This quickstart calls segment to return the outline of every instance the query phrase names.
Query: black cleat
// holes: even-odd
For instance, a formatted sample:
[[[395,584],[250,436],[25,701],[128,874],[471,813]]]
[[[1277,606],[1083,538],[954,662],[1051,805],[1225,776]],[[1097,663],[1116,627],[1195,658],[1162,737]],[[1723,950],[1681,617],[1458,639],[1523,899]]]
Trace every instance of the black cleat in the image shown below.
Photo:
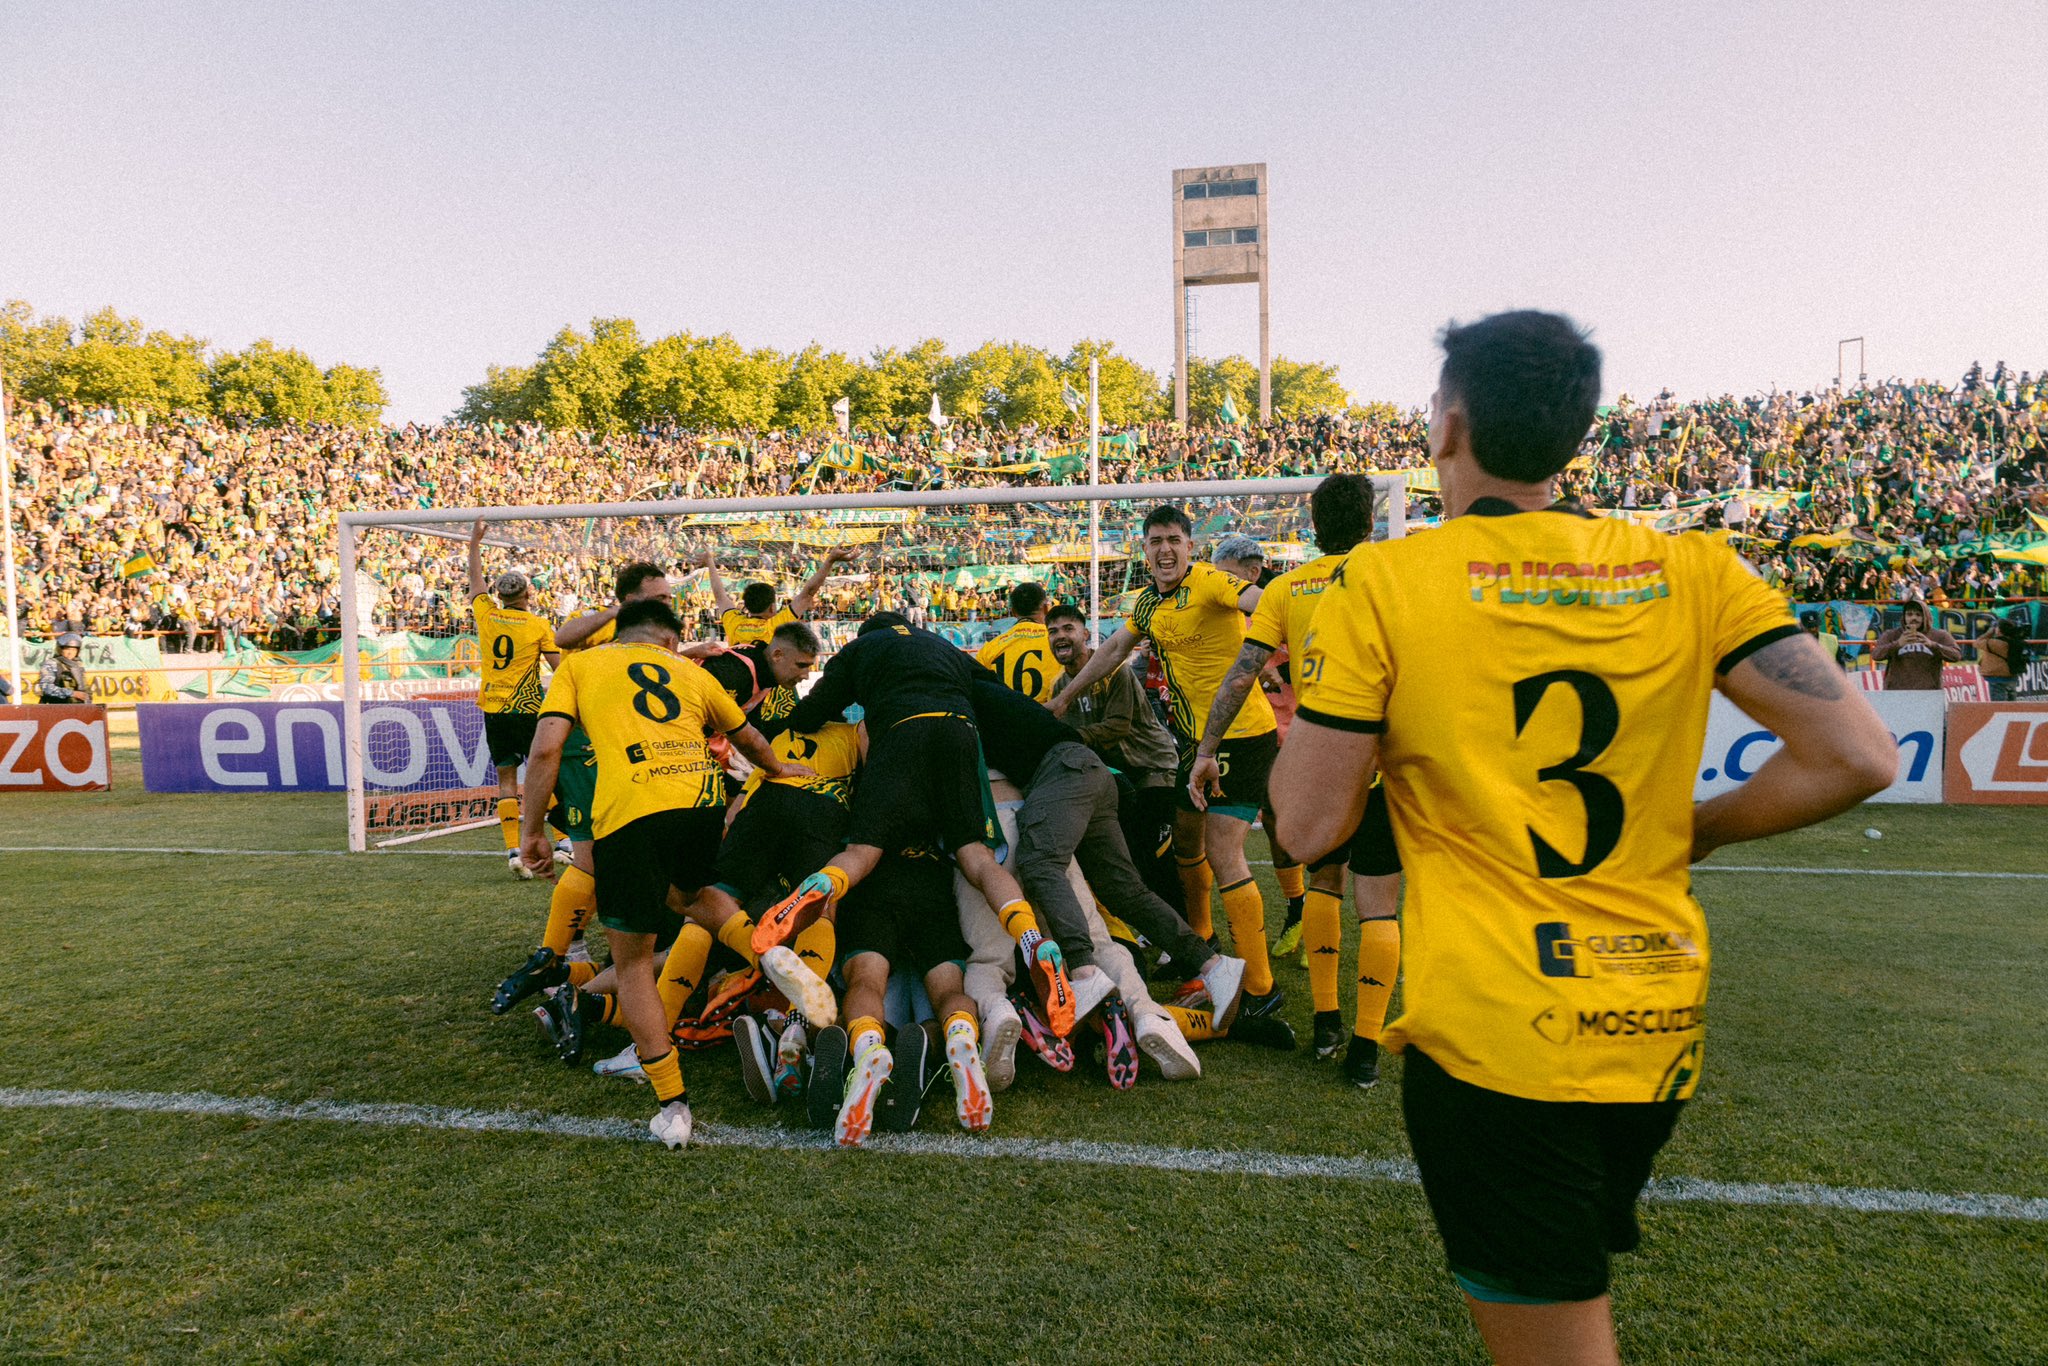
[[[1290,1051],[1297,1047],[1297,1038],[1291,1026],[1277,1015],[1248,1016],[1241,1011],[1236,1021],[1227,1032],[1227,1038],[1284,1051]]]
[[[517,1004],[540,991],[563,984],[568,978],[568,964],[551,950],[543,947],[536,950],[525,964],[501,982],[496,989],[491,1006],[493,1015],[503,1015]]]
[[[1285,992],[1276,986],[1264,995],[1243,994],[1238,1011],[1238,1018],[1250,1017],[1257,1018],[1274,1015],[1285,1002]]]
[[[916,1124],[925,1091],[931,1079],[932,1047],[929,1033],[922,1024],[911,1024],[899,1029],[891,1049],[894,1063],[890,1078],[883,1090],[875,1123],[875,1128],[893,1132],[907,1132]]]
[[[584,1043],[584,1027],[583,994],[573,985],[565,984],[549,999],[543,1024],[556,1046],[558,1056],[565,1065],[574,1065],[581,1061]]]
[[[849,1043],[845,1028],[835,1025],[818,1031],[813,1041],[811,1054],[812,1068],[806,1091],[807,1117],[812,1128],[829,1132],[833,1130],[843,1098]]]
[[[1317,1012],[1313,1024],[1313,1047],[1315,1059],[1325,1061],[1335,1058],[1342,1049],[1348,1036],[1342,1025],[1340,1014],[1336,1011]]]
[[[1354,1036],[1351,1040],[1343,1063],[1345,1079],[1361,1090],[1369,1090],[1378,1083],[1378,1046],[1376,1041]]]

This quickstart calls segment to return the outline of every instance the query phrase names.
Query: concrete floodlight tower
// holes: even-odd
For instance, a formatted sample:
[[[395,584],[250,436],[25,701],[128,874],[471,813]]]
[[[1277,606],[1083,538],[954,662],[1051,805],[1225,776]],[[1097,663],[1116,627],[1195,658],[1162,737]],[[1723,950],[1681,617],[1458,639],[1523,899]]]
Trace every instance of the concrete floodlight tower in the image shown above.
[[[1263,421],[1270,417],[1271,397],[1267,251],[1268,203],[1267,168],[1261,163],[1174,170],[1172,174],[1174,247],[1175,371],[1175,419],[1184,423],[1188,415],[1187,290],[1193,286],[1256,283],[1259,291],[1259,373],[1258,416]]]

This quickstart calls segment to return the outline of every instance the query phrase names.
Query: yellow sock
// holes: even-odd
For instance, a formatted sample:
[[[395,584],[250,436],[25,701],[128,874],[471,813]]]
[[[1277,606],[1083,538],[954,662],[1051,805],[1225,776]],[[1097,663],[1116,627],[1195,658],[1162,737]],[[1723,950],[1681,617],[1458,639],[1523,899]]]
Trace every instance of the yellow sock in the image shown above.
[[[758,956],[752,951],[751,938],[755,925],[745,912],[738,912],[729,917],[716,933],[718,942],[739,955],[750,964],[758,966]]]
[[[580,988],[593,980],[599,970],[596,964],[588,961],[572,962],[567,963],[569,984]]]
[[[685,1089],[677,1051],[673,1047],[652,1061],[641,1059],[641,1066],[658,1102],[664,1105],[670,1101],[683,1098]]]
[[[1021,940],[1027,932],[1036,931],[1039,927],[1031,907],[1027,901],[1020,899],[1010,902],[997,910],[998,917],[1005,930],[1013,939]]]
[[[1302,942],[1308,956],[1308,973],[1314,1010],[1319,1013],[1339,1010],[1339,983],[1342,894],[1312,887],[1307,890],[1302,920]]]
[[[1304,865],[1296,864],[1276,865],[1274,870],[1277,882],[1284,897],[1290,901],[1305,896]]]
[[[561,956],[566,954],[575,938],[581,934],[597,903],[593,876],[572,864],[561,870],[553,890],[542,946]]]
[[[712,944],[712,936],[698,924],[690,923],[684,926],[671,948],[657,982],[657,987],[669,1026],[674,1026],[688,1000],[701,982]]]
[[[1195,1010],[1173,1005],[1163,1007],[1174,1020],[1189,1043],[1200,1042],[1225,1037],[1227,1031],[1216,1028],[1210,1011],[1204,1010]]]
[[[505,847],[508,852],[518,849],[520,842],[520,804],[518,799],[500,797],[497,803],[497,814]]]
[[[852,1020],[847,1026],[850,1043],[850,1054],[857,1055],[866,1046],[865,1041],[871,1036],[876,1043],[880,1043],[883,1037],[882,1022],[877,1018],[864,1016]]]
[[[836,957],[836,927],[832,920],[820,917],[797,934],[793,946],[800,960],[822,979],[828,977]]]
[[[944,1032],[949,1037],[957,1030],[964,1031],[970,1040],[978,1043],[979,1037],[978,1025],[972,1013],[961,1009],[947,1016],[944,1023]]]
[[[1213,935],[1214,929],[1211,907],[1211,892],[1214,880],[1205,854],[1191,861],[1176,856],[1176,864],[1183,890],[1186,918],[1194,934],[1205,940]]]
[[[837,866],[828,864],[821,870],[832,884],[831,898],[835,903],[846,895],[850,885],[850,880],[846,872]]]
[[[1398,920],[1391,917],[1360,921],[1358,941],[1358,970],[1359,982],[1354,1029],[1355,1036],[1377,1041],[1383,1029],[1400,962],[1400,932]]]
[[[1231,929],[1235,954],[1247,962],[1243,990],[1252,995],[1264,995],[1274,988],[1265,935],[1265,907],[1262,895],[1253,879],[1248,877],[1220,890],[1226,917]]]

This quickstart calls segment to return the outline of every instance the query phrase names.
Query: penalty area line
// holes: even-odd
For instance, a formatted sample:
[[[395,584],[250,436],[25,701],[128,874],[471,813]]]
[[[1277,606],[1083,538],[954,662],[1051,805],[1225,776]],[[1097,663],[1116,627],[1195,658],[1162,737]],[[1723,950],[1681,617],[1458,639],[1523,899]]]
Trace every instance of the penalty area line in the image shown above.
[[[391,1128],[641,1142],[655,1141],[639,1121],[506,1110],[493,1111],[424,1105],[325,1101],[286,1102],[266,1098],[136,1091],[52,1090],[0,1087],[0,1110],[66,1109],[281,1121],[320,1121]],[[875,1153],[974,1160],[1015,1159],[1088,1166],[1275,1178],[1310,1178],[1417,1186],[1420,1180],[1410,1160],[1187,1148],[1091,1140],[908,1133],[873,1135],[866,1146]],[[2048,1198],[1837,1186],[1809,1183],[1747,1183],[1670,1176],[1651,1181],[1644,1198],[1659,1202],[1828,1209],[1871,1214],[1900,1212],[2048,1224]],[[836,1151],[825,1134],[752,1126],[701,1123],[692,1145],[760,1151]]]

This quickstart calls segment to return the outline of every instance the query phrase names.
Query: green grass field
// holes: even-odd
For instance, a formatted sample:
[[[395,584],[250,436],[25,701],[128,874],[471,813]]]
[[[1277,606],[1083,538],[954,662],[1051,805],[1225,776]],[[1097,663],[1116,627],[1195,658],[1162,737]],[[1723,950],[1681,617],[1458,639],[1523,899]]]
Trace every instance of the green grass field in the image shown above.
[[[1479,1361],[1418,1188],[1393,1182],[1160,1170],[999,1157],[707,1146],[680,1153],[612,1139],[22,1105],[0,1108],[0,1358],[903,1361]],[[1616,1263],[1618,1329],[1630,1360],[2013,1362],[2048,1357],[2048,1057],[2035,1037],[2048,1009],[2048,882],[1720,872],[1697,879],[1716,931],[1708,1076],[1658,1169],[1670,1178],[2032,1198],[2020,1219],[1714,1201],[1646,1203],[1644,1251]],[[560,1067],[525,1013],[490,1017],[489,988],[531,948],[547,895],[482,857],[55,853],[57,845],[333,850],[342,842],[339,797],[153,797],[143,793],[132,733],[117,748],[113,793],[7,799],[4,854],[6,923],[24,969],[6,991],[0,1087],[407,1104],[644,1121],[648,1093]],[[1203,1081],[1116,1094],[1097,1076],[1058,1077],[1028,1061],[998,1108],[995,1135],[1247,1152],[1404,1158],[1396,1059],[1379,1090],[1361,1097],[1311,1058],[1205,1044]],[[1721,856],[1726,865],[2048,873],[2048,819],[2041,811],[1892,808]],[[685,1057],[698,1122],[714,1129],[778,1123],[745,1100],[728,1052]],[[1305,974],[1285,966],[1289,1018],[1307,1036]],[[920,1131],[951,1132],[949,1109]]]

